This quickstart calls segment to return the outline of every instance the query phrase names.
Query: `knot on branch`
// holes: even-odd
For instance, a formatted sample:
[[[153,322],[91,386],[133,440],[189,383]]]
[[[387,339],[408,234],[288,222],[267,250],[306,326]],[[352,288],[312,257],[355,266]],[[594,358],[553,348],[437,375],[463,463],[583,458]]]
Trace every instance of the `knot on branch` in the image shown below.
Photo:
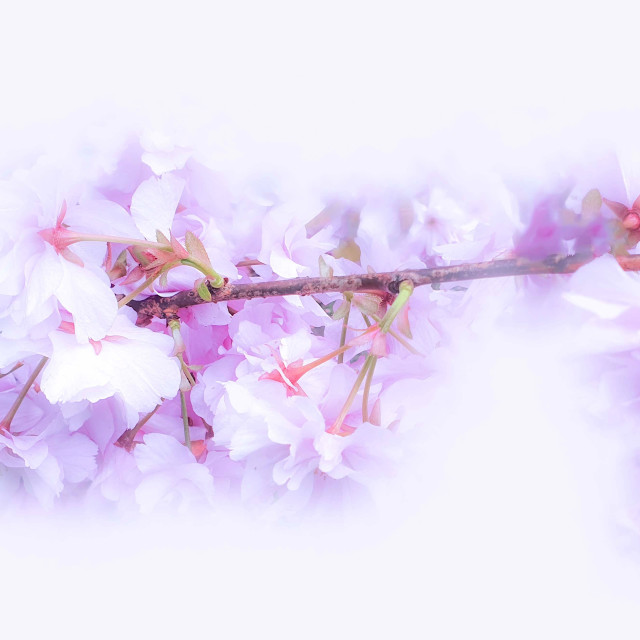
[[[411,281],[416,286],[423,284],[429,284],[428,279],[423,276],[420,277],[412,271],[401,271],[393,274],[388,283],[386,289],[387,287],[388,292],[394,295],[398,295],[402,281]]]

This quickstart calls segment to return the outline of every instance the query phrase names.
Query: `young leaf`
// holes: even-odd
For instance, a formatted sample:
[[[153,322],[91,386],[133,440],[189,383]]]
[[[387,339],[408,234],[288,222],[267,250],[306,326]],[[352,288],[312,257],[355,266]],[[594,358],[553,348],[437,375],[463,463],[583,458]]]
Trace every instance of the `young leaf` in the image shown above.
[[[318,257],[319,267],[319,272],[322,277],[326,277],[331,278],[334,274],[334,269],[327,264],[322,255]]]
[[[172,233],[170,236],[170,243],[172,248],[175,255],[182,259],[186,259],[189,258],[189,254],[185,248],[184,248]]]
[[[338,320],[344,318],[348,312],[350,308],[350,304],[344,301],[333,311],[332,317],[334,320]]]
[[[197,288],[197,292],[201,299],[205,300],[210,303],[212,299],[211,293],[207,285],[207,278],[198,280]]]
[[[353,297],[353,304],[363,313],[368,316],[377,315],[380,310],[380,305],[381,301],[380,297],[370,294],[359,294]]]
[[[185,243],[186,249],[192,259],[196,262],[207,268],[212,269],[210,259],[203,244],[199,238],[190,231],[187,231],[185,237]]]
[[[157,242],[164,244],[169,245],[171,244],[169,239],[159,230],[157,228],[156,232],[156,236]]]

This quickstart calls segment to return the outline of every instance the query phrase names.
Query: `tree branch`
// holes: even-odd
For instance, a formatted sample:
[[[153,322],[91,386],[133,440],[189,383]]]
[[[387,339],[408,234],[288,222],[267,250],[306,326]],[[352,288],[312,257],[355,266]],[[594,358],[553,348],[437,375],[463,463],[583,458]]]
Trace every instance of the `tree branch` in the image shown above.
[[[225,279],[224,287],[218,288],[209,287],[213,302],[291,295],[303,296],[333,292],[360,292],[397,294],[399,285],[404,280],[411,280],[416,288],[421,285],[501,277],[546,274],[565,274],[572,273],[594,259],[592,255],[552,255],[537,261],[524,258],[515,258],[424,269],[330,277],[306,277],[277,281],[242,284],[231,284]],[[153,295],[143,300],[127,302],[138,313],[140,320],[148,322],[152,317],[171,319],[176,317],[179,309],[206,303],[195,290],[187,290],[168,297]],[[640,255],[615,257],[623,270],[632,271],[640,270]]]

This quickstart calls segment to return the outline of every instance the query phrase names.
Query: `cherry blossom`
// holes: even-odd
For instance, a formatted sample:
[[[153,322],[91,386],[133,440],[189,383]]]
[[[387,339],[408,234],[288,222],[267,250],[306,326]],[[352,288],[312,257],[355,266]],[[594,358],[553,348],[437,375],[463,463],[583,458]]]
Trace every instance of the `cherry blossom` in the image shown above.
[[[66,173],[51,157],[20,169],[0,183],[0,504],[51,507],[72,503],[139,512],[210,510],[233,500],[270,517],[293,517],[374,495],[378,483],[394,477],[413,440],[430,429],[425,408],[448,382],[459,347],[500,328],[503,318],[564,325],[568,338],[562,353],[583,367],[586,409],[603,422],[608,411],[624,424],[634,424],[640,388],[639,275],[622,270],[633,262],[639,212],[630,164],[574,173],[546,191],[522,188],[490,169],[469,182],[432,173],[409,188],[364,185],[340,192],[284,190],[275,179],[227,175],[219,158],[213,164],[188,140],[150,129],[136,139],[112,141],[104,155]],[[443,272],[463,263],[513,259],[516,264],[548,260],[551,254],[583,256],[576,273],[515,276],[460,282],[441,277],[419,282],[411,276],[432,267]],[[353,284],[283,295],[264,289],[258,297],[229,295],[233,288],[259,286],[307,276],[331,283],[345,276]],[[358,284],[358,279],[388,271],[396,275],[382,287]]]
[[[135,490],[136,499],[143,513],[151,512],[160,504],[178,500],[180,509],[185,510],[190,502],[202,502],[211,504],[214,498],[213,491],[213,480],[207,468],[197,463],[193,455],[175,439],[167,435],[153,433],[144,436],[144,444],[135,448],[134,455],[138,469],[143,473],[143,477]]]
[[[63,201],[54,219],[45,217],[47,213],[35,193],[19,186],[7,185],[1,194],[8,217],[23,219],[23,226],[10,228],[7,242],[0,257],[7,277],[2,282],[1,294],[8,297],[8,305],[0,316],[27,332],[53,317],[54,323],[59,317],[59,304],[72,314],[78,339],[83,342],[103,338],[115,317],[118,306],[111,291],[109,278],[101,267],[103,255],[86,253],[79,255],[69,249],[70,244],[76,242],[80,233],[92,233],[98,224],[112,223],[111,230],[132,229],[127,223],[128,214],[114,203],[92,202],[70,207]],[[40,228],[37,215],[53,222],[51,226]]]
[[[180,381],[178,360],[171,357],[173,343],[168,336],[137,327],[121,312],[116,317],[109,333],[100,340],[85,344],[78,342],[76,334],[60,331],[50,334],[52,345],[51,360],[43,374],[41,385],[42,391],[50,402],[77,402],[83,400],[94,402],[117,394],[129,406],[140,412],[152,410],[163,398],[171,398],[176,395]]]

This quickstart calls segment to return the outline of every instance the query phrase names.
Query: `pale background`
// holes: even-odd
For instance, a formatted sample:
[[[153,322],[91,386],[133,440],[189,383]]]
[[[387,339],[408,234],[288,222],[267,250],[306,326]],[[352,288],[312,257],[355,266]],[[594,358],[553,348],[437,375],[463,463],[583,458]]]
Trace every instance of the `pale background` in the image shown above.
[[[457,379],[425,408],[425,436],[395,484],[381,494],[378,520],[282,528],[257,525],[238,515],[223,522],[88,522],[65,518],[3,520],[0,538],[2,629],[13,637],[171,637],[198,634],[221,637],[357,638],[638,638],[638,563],[633,541],[621,540],[614,523],[620,509],[619,463],[625,444],[576,420],[577,391],[554,359],[553,339],[545,346],[501,334],[460,350]],[[299,188],[354,182],[401,184],[415,178],[423,161],[457,163],[465,173],[494,156],[543,183],[554,167],[599,145],[637,139],[639,96],[637,85],[637,22],[621,2],[593,8],[587,3],[442,3],[272,2],[199,3],[151,2],[64,2],[5,5],[0,23],[0,126],[4,167],[12,153],[97,114],[164,127],[202,129],[204,145],[213,145],[231,171],[272,171]]]

